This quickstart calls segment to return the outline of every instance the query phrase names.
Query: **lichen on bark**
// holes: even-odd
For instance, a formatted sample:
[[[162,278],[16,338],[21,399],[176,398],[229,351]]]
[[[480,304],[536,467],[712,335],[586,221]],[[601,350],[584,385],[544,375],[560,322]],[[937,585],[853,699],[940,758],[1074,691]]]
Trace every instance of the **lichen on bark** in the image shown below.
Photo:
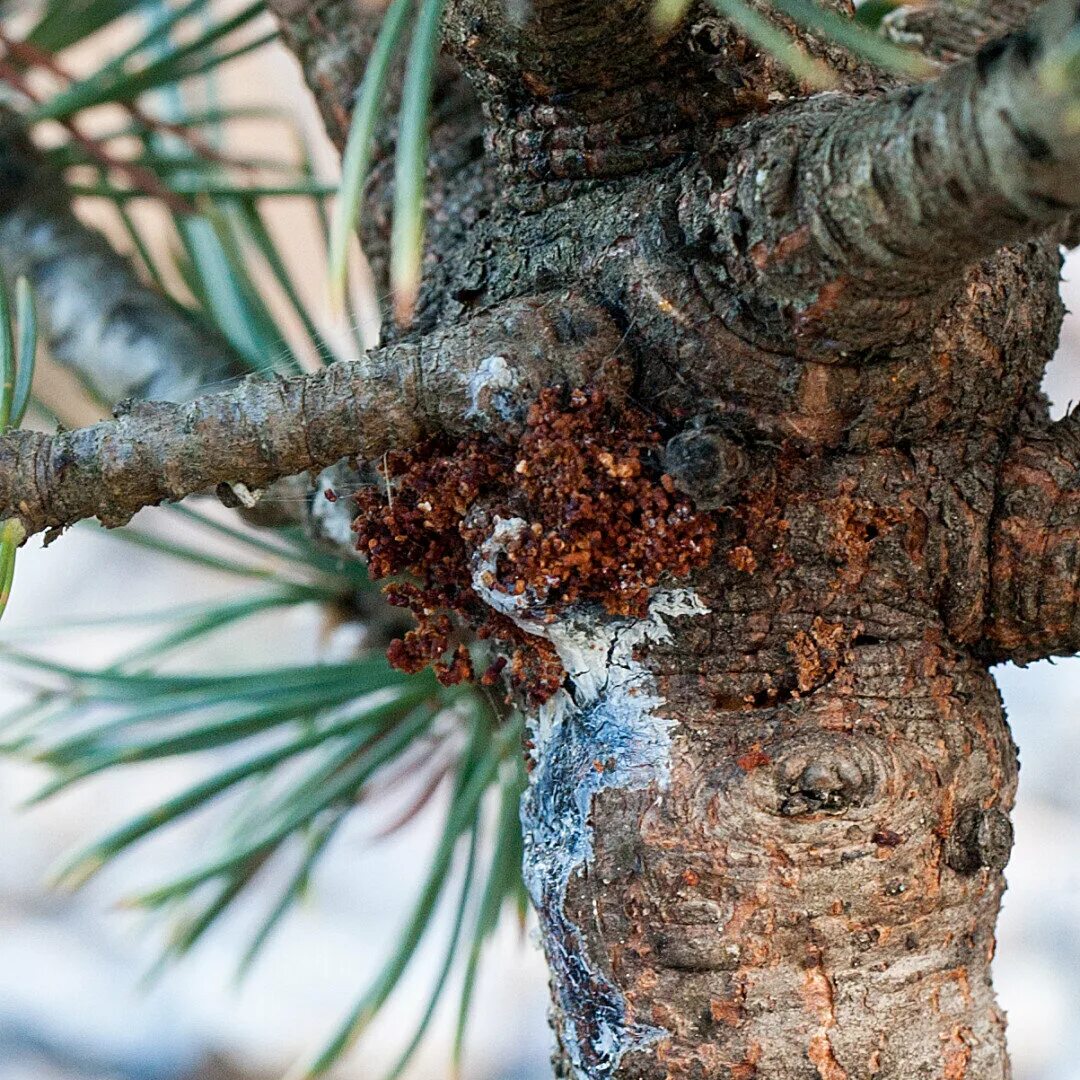
[[[567,894],[572,878],[584,872],[594,856],[591,821],[594,799],[605,790],[664,792],[668,785],[674,722],[659,712],[662,703],[650,672],[634,656],[637,647],[672,639],[667,620],[708,614],[692,592],[673,590],[655,594],[643,619],[598,619],[595,613],[567,611],[550,623],[521,621],[526,630],[550,640],[568,672],[568,687],[538,709],[531,731],[530,759],[535,762],[522,811],[526,839],[524,878],[540,920],[555,993],[561,1044],[579,1075],[603,1076],[615,1074],[626,1054],[650,1047],[668,1036],[649,1016],[636,1015],[609,973],[610,959],[604,950],[595,951],[588,932],[566,911]]]

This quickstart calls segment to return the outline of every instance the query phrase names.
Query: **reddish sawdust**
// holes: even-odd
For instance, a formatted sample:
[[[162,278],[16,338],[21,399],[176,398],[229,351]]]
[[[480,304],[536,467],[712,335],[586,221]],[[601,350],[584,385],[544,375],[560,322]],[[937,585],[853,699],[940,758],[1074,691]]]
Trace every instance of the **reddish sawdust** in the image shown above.
[[[651,462],[661,434],[648,416],[634,407],[611,407],[599,390],[546,390],[529,412],[523,437],[515,445],[477,434],[452,442],[441,437],[387,457],[383,465],[385,485],[366,488],[358,496],[360,511],[354,527],[374,578],[406,574],[414,580],[386,585],[390,602],[411,609],[419,625],[392,645],[387,656],[396,667],[413,673],[431,664],[442,682],[453,683],[476,677],[462,636],[468,632],[501,643],[500,656],[481,680],[491,685],[507,667],[510,685],[535,704],[549,698],[566,677],[553,647],[544,638],[528,633],[484,603],[472,588],[474,555],[491,533],[496,519],[522,518],[526,525],[506,543],[485,586],[515,597],[548,622],[574,602],[597,602],[611,615],[642,617],[651,591],[665,575],[682,576],[709,560],[715,544],[715,525],[710,516],[699,512]]]

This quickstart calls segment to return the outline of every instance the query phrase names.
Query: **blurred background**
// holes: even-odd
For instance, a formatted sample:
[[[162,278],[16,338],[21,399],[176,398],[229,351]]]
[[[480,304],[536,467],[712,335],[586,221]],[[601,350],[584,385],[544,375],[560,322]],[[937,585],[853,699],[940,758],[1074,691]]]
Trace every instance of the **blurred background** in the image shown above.
[[[106,774],[35,808],[20,806],[46,779],[36,767],[0,759],[0,1080],[225,1080],[280,1076],[326,1038],[384,959],[405,920],[441,824],[438,812],[425,813],[388,837],[379,836],[386,814],[352,813],[319,864],[305,901],[282,925],[243,984],[236,985],[236,963],[280,881],[266,875],[186,959],[148,984],[146,978],[166,939],[161,921],[117,906],[118,899],[185,866],[214,824],[203,819],[168,831],[111,867],[76,894],[47,888],[47,879],[58,858],[206,772],[206,761],[195,755]],[[1080,659],[996,672],[1023,761],[1015,840],[995,968],[999,995],[1009,1014],[1016,1080],[1080,1080]],[[198,569],[91,529],[78,528],[49,551],[34,542],[20,554],[15,589],[0,637],[24,647],[40,629],[219,598],[238,588],[234,577],[207,567]],[[505,916],[481,969],[464,1072],[470,1080],[549,1080],[545,972],[530,930]],[[313,603],[262,615],[189,646],[182,656],[184,670],[310,662],[341,656],[349,645]],[[332,183],[336,166],[294,62],[282,47],[276,44],[233,62],[221,77],[221,94],[232,104],[274,105],[291,113],[309,141],[319,174]],[[382,1076],[422,1011],[441,957],[423,951],[373,1033],[335,1071],[344,1080]],[[324,264],[317,226],[308,200],[275,199],[267,215],[308,308],[327,314]],[[66,633],[45,646],[44,654],[87,668],[106,664],[138,640],[138,629],[120,625]],[[1080,325],[1071,316],[1045,387],[1059,415],[1080,393]],[[69,423],[85,422],[100,412],[67,376],[43,362],[37,387],[55,413]],[[407,1075],[417,1080],[444,1078],[453,1035],[453,1009],[439,1020]],[[253,122],[230,130],[230,150],[289,152],[282,128]],[[346,350],[374,330],[371,298],[360,296],[352,326],[326,318],[327,332]],[[139,520],[169,539],[215,550],[192,525],[145,510]],[[123,251],[132,247],[109,205],[88,198],[79,212],[108,232]],[[9,669],[0,669],[0,711],[26,700],[30,688]],[[1080,309],[1080,258],[1066,267],[1065,302]],[[268,288],[286,328],[291,316]],[[93,51],[71,62],[94,66]]]

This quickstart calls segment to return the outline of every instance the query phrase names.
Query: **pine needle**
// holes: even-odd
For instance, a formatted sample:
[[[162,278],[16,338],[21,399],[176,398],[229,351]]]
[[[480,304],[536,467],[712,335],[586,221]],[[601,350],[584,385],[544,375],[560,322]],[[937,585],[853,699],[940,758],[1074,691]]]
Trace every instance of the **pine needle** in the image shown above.
[[[422,0],[409,53],[403,86],[396,159],[393,217],[390,247],[390,278],[395,319],[402,328],[412,324],[418,299],[422,268],[430,104],[440,40],[441,20],[446,0]]]
[[[689,11],[693,0],[656,0],[651,15],[653,24],[657,31],[663,33],[671,30],[680,24]]]
[[[761,49],[774,56],[796,77],[815,89],[826,89],[836,85],[836,76],[825,63],[809,55],[803,47],[786,31],[775,24],[744,0],[711,0],[714,7]]]
[[[371,53],[366,64],[360,88],[357,95],[349,134],[342,164],[342,178],[331,226],[329,245],[329,277],[331,301],[337,311],[343,311],[350,239],[358,227],[364,190],[370,169],[375,129],[380,113],[391,64],[413,6],[413,0],[393,0],[384,17]]]

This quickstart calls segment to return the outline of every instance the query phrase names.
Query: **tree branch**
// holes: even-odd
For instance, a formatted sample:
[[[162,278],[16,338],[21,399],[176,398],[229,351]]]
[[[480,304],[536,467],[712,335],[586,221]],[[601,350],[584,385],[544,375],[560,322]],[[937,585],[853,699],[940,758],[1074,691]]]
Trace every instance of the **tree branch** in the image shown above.
[[[997,509],[990,536],[990,615],[984,632],[984,646],[994,659],[1024,663],[1057,655],[1069,655],[1080,651],[1080,415],[1074,414],[1041,430],[1026,433],[1015,443],[1001,471]]]
[[[71,210],[70,197],[61,177],[31,142],[20,116],[8,110],[0,110],[0,160],[4,169],[0,185],[0,261],[9,280],[24,274],[33,286],[45,344],[55,361],[73,371],[105,401],[113,402],[132,396],[178,401],[187,400],[211,384],[240,377],[250,370],[221,336],[188,311],[144,284],[128,260],[116,252],[99,232],[81,223]]]
[[[20,116],[11,110],[0,110],[0,158],[6,165],[0,192],[0,259],[9,282],[22,273],[34,284],[37,310],[50,357],[76,374],[100,400],[112,404],[131,397],[183,403],[221,383],[240,380],[251,368],[215,329],[141,280],[130,260],[117,253],[102,234],[81,222],[72,211],[70,196],[62,177],[32,141]],[[317,536],[324,534],[324,520],[303,502],[304,491],[289,491],[291,517],[310,526]],[[251,523],[279,523],[263,505],[243,512]]]
[[[1043,0],[931,0],[931,2],[896,8],[884,18],[882,28],[885,36],[899,44],[914,44],[929,57],[945,63],[972,56],[986,44],[1023,26],[1038,8]]]
[[[0,439],[0,521],[17,517],[28,535],[58,529],[94,515],[109,527],[124,524],[142,507],[172,501],[224,484],[259,489],[282,477],[329,466],[346,457],[375,458],[391,448],[412,445],[429,431],[489,430],[508,438],[518,430],[527,408],[544,386],[559,383],[582,385],[598,377],[614,391],[623,385],[618,365],[612,363],[622,336],[604,312],[568,298],[518,300],[460,327],[434,333],[418,344],[401,344],[373,352],[359,363],[335,365],[313,376],[268,381],[251,378],[230,391],[205,396],[188,403],[134,402],[122,409],[114,421],[52,436],[19,430]]]
[[[696,150],[701,132],[730,126],[734,118],[763,109],[768,101],[800,94],[807,90],[782,62],[757,47],[707,0],[693,0],[683,20],[661,32],[656,26],[654,0],[449,0],[445,22],[446,47],[461,63],[485,105],[488,145],[514,186],[509,197],[524,208],[562,198],[573,181],[635,174]],[[847,90],[868,90],[880,83],[870,70],[838,46],[769,11],[808,53]],[[825,6],[849,13],[848,0],[823,0]],[[536,192],[537,181],[553,190]]]
[[[773,113],[721,142],[722,163],[705,166],[684,200],[683,223],[689,244],[711,252],[755,318],[780,340],[823,341],[828,348],[856,349],[905,336],[911,302],[957,280],[962,269],[1009,243],[1038,235],[1080,206],[1080,133],[1073,119],[1079,98],[1065,67],[1078,16],[1071,1],[1052,0],[1022,32],[994,44],[931,83],[866,101],[822,96]]]
[[[450,0],[447,14],[448,40],[459,41],[464,51],[489,78],[512,82],[539,97],[602,87],[620,86],[647,73],[663,50],[666,36],[657,35],[652,18],[653,0],[532,0],[528,3],[508,3],[503,0]]]

